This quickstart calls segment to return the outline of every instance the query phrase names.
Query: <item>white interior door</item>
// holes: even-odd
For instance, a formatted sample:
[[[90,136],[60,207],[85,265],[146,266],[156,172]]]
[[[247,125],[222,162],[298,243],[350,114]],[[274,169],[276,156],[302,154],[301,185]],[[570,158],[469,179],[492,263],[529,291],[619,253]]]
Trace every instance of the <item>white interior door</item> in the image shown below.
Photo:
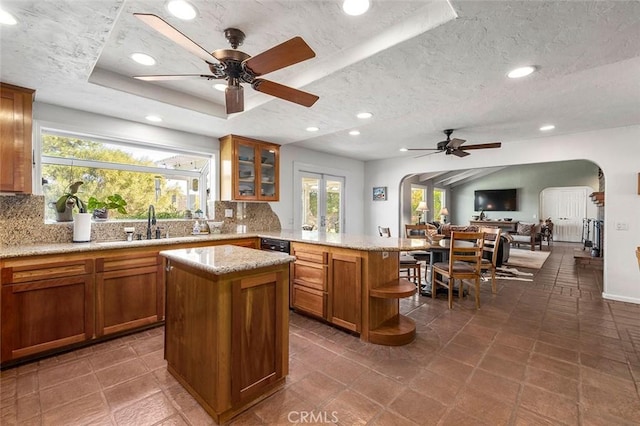
[[[541,202],[541,219],[543,220],[550,217],[554,224],[553,237],[554,241],[581,242],[583,229],[583,219],[595,215],[595,209],[589,209],[588,196],[593,190],[588,187],[558,187],[554,188],[547,188],[542,191],[540,196]]]
[[[301,171],[299,174],[300,178],[301,197],[300,202],[300,209],[296,209],[294,216],[294,222],[304,229],[311,229],[329,233],[338,233],[343,232],[344,226],[344,220],[343,207],[344,199],[343,195],[344,191],[344,177],[325,174]]]

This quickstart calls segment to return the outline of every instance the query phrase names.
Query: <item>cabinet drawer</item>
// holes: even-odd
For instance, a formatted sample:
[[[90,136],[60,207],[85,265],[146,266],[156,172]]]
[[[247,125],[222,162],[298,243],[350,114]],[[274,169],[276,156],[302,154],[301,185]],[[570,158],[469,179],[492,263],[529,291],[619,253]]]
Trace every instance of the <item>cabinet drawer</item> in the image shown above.
[[[68,277],[80,275],[89,274],[93,272],[93,265],[92,260],[88,259],[41,263],[30,265],[12,266],[2,269],[2,279],[3,285],[51,279]]]
[[[293,287],[292,300],[292,304],[294,308],[316,316],[324,318],[326,314],[326,293],[324,292],[305,287],[300,285],[294,284]]]
[[[322,291],[326,291],[327,287],[326,282],[326,277],[327,269],[326,265],[319,264],[296,260],[293,265],[293,279],[294,283],[299,284]]]
[[[294,247],[292,251],[297,260],[315,263],[320,264],[327,264],[328,254],[327,252],[320,251],[316,252],[314,251],[310,251],[306,249],[297,249]]]
[[[158,253],[143,254],[134,256],[126,256],[107,258],[100,258],[96,259],[96,273],[128,269],[144,268],[157,265],[160,263]]]

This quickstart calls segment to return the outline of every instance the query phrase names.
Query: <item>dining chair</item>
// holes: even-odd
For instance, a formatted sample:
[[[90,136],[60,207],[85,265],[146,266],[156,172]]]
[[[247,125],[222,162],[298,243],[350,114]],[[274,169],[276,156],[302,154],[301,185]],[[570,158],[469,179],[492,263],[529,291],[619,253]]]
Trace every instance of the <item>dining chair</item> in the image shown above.
[[[400,253],[399,260],[399,276],[406,272],[406,277],[415,283],[419,291],[420,281],[420,265],[416,259],[416,258],[408,254]],[[391,236],[390,228],[378,226],[378,231],[380,236],[390,238]]]
[[[500,240],[501,233],[501,229],[496,227],[481,227],[479,231],[484,233],[483,256],[481,260],[481,272],[491,270],[491,277],[492,293],[496,294],[497,290],[496,277],[496,268],[498,257],[498,250],[501,239]]]
[[[484,242],[484,234],[481,232],[457,232],[453,231],[451,235],[449,255],[449,262],[440,262],[434,263],[431,273],[431,280],[432,288],[431,290],[432,298],[436,299],[437,288],[440,286],[448,289],[448,301],[449,309],[453,309],[453,292],[456,280],[461,280],[458,289],[460,299],[464,293],[464,280],[474,280],[474,285],[476,308],[480,307],[479,291],[480,291],[481,264]]]

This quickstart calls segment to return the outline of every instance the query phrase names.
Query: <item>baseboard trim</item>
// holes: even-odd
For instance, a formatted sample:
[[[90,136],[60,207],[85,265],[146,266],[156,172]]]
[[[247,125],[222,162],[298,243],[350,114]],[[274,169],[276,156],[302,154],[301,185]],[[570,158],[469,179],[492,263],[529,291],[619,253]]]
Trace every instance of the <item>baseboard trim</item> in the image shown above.
[[[610,294],[603,292],[601,296],[605,299],[623,302],[631,303],[636,304],[640,304],[640,298],[634,298]]]

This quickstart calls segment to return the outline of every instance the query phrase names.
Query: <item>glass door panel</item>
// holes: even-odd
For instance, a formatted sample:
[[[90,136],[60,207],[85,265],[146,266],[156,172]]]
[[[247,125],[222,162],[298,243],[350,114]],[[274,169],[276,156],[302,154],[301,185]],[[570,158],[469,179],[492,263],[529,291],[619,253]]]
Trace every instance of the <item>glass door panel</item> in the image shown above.
[[[238,144],[238,196],[256,196],[256,184],[255,186],[256,175],[255,150],[253,145],[248,145]]]
[[[303,230],[317,230],[321,232],[334,233],[339,233],[343,231],[343,204],[344,178],[342,177],[306,172],[302,172],[301,177],[302,206],[300,210],[301,214],[300,221]]]
[[[260,148],[261,159],[261,173],[260,180],[261,196],[270,197],[274,197],[276,194],[276,186],[277,182],[276,177],[276,155],[275,150],[267,148]]]

